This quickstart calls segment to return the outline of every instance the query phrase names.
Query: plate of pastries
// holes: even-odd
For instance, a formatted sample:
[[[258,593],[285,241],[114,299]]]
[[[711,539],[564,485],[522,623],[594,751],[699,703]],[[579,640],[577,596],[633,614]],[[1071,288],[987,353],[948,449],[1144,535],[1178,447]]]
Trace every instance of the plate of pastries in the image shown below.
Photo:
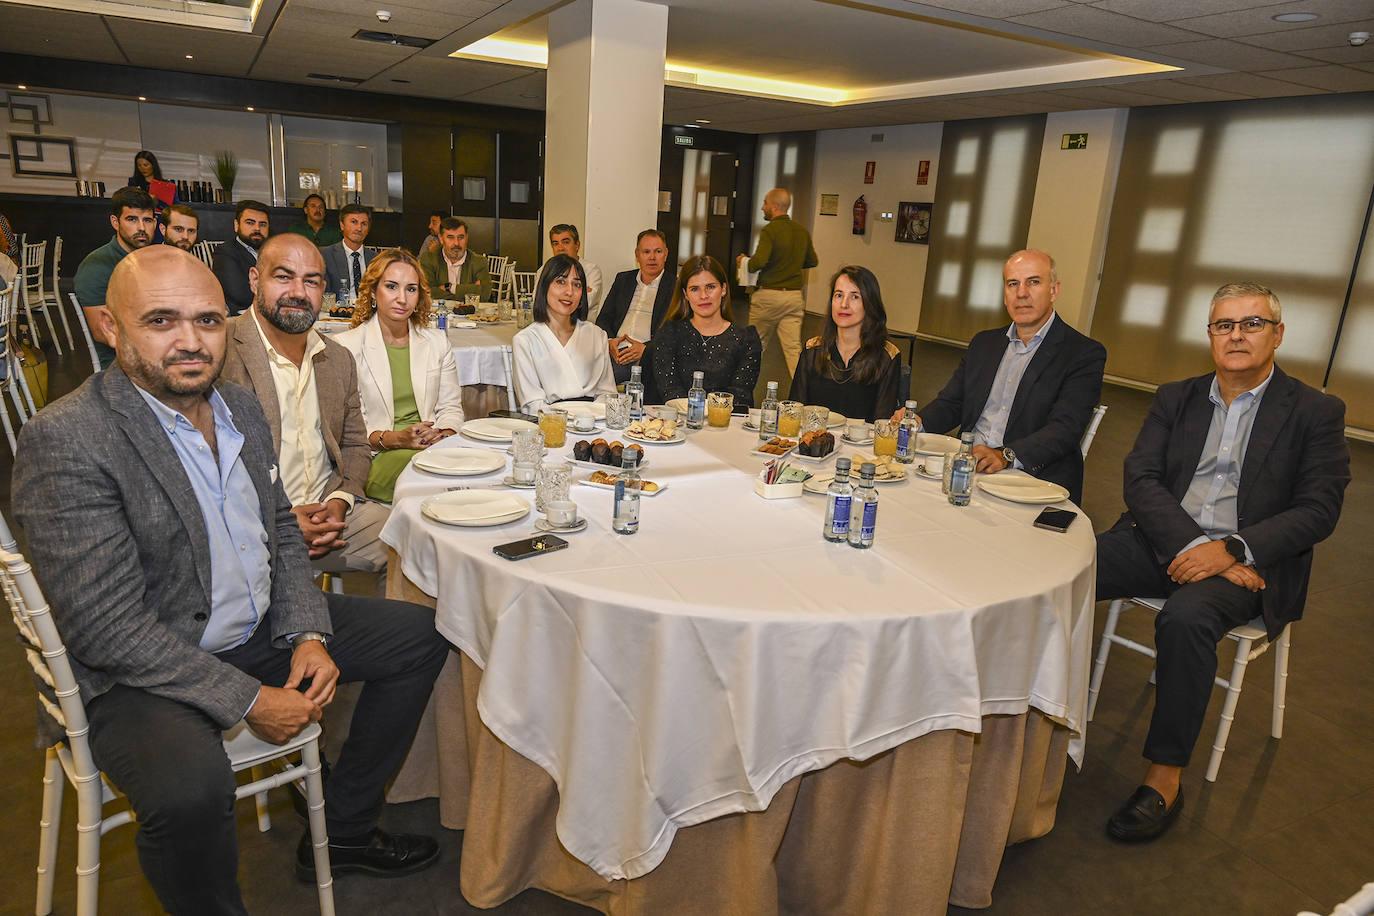
[[[608,441],[602,437],[594,440],[579,440],[573,444],[573,462],[582,466],[599,467],[612,467],[618,469],[622,467],[624,451],[628,449],[638,452],[637,467],[643,467],[648,463],[642,448],[635,444],[626,445],[618,440]]]

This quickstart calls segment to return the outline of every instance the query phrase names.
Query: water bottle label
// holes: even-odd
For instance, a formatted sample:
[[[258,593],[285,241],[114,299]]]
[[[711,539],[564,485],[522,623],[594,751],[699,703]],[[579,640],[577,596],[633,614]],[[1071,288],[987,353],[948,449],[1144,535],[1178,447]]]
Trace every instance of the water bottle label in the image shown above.
[[[870,502],[865,504],[860,529],[860,536],[863,541],[870,541],[873,539],[876,527],[876,516],[878,505],[876,502]]]
[[[834,499],[834,514],[831,526],[831,533],[836,536],[848,534],[851,508],[851,496],[841,496]]]
[[[760,423],[762,428],[771,430],[776,428],[778,421],[778,411],[775,409],[761,411],[761,418]]]
[[[625,491],[625,485],[623,480],[617,480],[614,487],[613,508],[613,518],[619,518],[621,514],[621,506]]]
[[[901,425],[897,432],[897,451],[899,455],[907,456],[910,445],[910,438],[911,430],[907,425]]]
[[[704,420],[706,413],[706,400],[703,392],[699,395],[690,395],[688,401],[688,418],[689,422],[698,422]]]
[[[968,494],[971,490],[971,473],[966,469],[956,467],[951,473],[950,492],[958,494]]]

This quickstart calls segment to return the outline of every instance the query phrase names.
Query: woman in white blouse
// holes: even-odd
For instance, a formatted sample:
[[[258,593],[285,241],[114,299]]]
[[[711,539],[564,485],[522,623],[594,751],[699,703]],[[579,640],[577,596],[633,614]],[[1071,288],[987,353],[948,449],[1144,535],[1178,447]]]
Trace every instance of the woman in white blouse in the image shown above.
[[[545,405],[566,400],[593,400],[597,395],[615,393],[614,375],[608,354],[607,334],[586,318],[588,310],[585,275],[580,261],[567,255],[556,255],[546,262],[539,277],[534,298],[533,323],[516,334],[512,342],[516,396],[524,413],[536,413]]]
[[[463,422],[459,380],[454,356],[445,332],[427,327],[432,311],[430,294],[418,261],[405,250],[394,248],[379,253],[369,265],[360,282],[351,329],[333,338],[352,353],[356,363],[362,410],[374,459],[364,491],[369,498],[391,502],[396,479],[416,452],[456,432]]]

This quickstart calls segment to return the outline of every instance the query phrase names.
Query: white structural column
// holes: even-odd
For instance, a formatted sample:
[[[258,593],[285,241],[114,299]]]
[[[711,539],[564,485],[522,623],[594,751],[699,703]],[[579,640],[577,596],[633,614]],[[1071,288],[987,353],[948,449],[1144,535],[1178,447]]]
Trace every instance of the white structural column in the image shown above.
[[[585,257],[601,266],[608,284],[615,272],[633,266],[634,239],[639,231],[656,225],[668,7],[639,0],[575,0],[549,15],[544,204],[545,226],[568,222],[579,225]]]

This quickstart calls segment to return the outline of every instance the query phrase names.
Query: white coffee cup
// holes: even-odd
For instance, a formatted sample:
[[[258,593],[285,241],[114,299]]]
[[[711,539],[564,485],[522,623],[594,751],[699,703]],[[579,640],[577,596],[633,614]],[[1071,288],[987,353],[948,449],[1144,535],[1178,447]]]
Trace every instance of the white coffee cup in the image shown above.
[[[678,412],[677,408],[665,405],[655,408],[654,414],[661,420],[675,422],[678,420]]]
[[[925,473],[932,475],[942,475],[945,456],[941,455],[932,456],[927,455],[921,457],[919,460],[924,469]]]
[[[578,508],[575,502],[568,500],[555,500],[547,503],[546,516],[551,526],[562,528],[576,525],[578,518]]]
[[[536,479],[536,467],[533,465],[527,465],[515,463],[512,466],[512,478],[514,482],[521,484],[534,484]]]
[[[863,441],[872,437],[873,433],[872,425],[862,420],[850,420],[847,425],[846,436],[852,441]]]
[[[748,424],[757,428],[761,423],[761,408],[750,408],[748,412]]]
[[[595,418],[592,414],[584,412],[570,412],[570,418],[574,429],[581,432],[592,432],[595,428]]]

